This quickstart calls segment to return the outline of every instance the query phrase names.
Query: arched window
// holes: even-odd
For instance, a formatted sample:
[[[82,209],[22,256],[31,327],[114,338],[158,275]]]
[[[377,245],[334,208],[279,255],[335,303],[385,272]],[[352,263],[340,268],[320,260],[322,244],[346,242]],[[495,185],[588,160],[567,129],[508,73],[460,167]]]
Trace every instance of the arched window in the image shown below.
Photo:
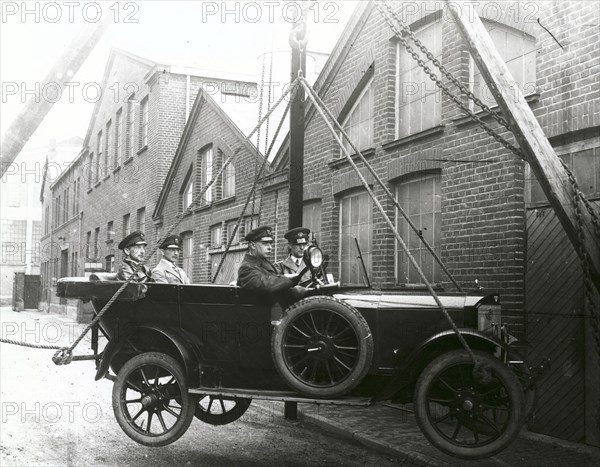
[[[396,123],[396,137],[400,138],[426,130],[441,124],[441,91],[408,52],[402,43],[398,41],[397,48],[397,72],[396,95],[397,108]],[[442,27],[441,16],[414,30],[414,34],[438,60],[442,61]],[[439,77],[441,71],[434,67],[423,53],[417,49],[418,54],[429,68]]]
[[[182,232],[181,235],[183,243],[183,249],[181,257],[182,264],[181,266],[184,270],[189,278],[192,280],[193,260],[193,231]]]
[[[421,232],[423,236],[435,251],[439,253],[441,237],[441,208],[440,173],[419,173],[396,184],[395,191],[396,199],[412,221]],[[402,215],[397,212],[396,225],[399,233],[424,273],[428,281],[435,283],[440,281],[440,267],[433,257]],[[401,247],[397,243],[396,248],[397,269],[396,280],[397,284],[419,284],[423,282]]]
[[[535,38],[508,26],[490,21],[483,22],[501,57],[504,61],[523,95],[533,94],[536,90],[536,48]],[[473,94],[489,106],[495,106],[496,102],[473,59],[471,59],[472,87]]]
[[[361,151],[373,147],[373,126],[374,118],[373,105],[372,76],[361,91],[352,107],[342,122],[343,129],[357,148]],[[344,146],[350,155],[355,153],[347,139],[340,134]],[[340,158],[344,154],[340,152]]]
[[[193,165],[191,165],[185,178],[180,190],[181,210],[184,211],[192,204],[193,200],[194,193],[193,172]]]
[[[372,214],[373,208],[371,199],[366,191],[361,191],[349,194],[340,198],[339,202],[340,208],[340,254],[339,259],[340,263],[340,281],[345,285],[365,285],[365,280],[362,266],[357,258],[357,252],[356,241],[358,243],[368,275],[371,275],[372,225]]]

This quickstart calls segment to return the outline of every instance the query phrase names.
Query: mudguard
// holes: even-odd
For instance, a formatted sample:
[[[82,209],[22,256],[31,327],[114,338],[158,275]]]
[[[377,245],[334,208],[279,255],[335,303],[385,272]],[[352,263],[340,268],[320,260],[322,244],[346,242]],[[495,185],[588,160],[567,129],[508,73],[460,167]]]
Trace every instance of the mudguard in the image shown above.
[[[141,325],[129,330],[128,337],[133,334],[152,333],[160,335],[167,339],[174,347],[177,351],[179,355],[172,355],[177,358],[182,362],[187,378],[189,387],[194,387],[199,386],[200,379],[199,372],[199,363],[201,359],[197,338],[184,330],[171,328],[166,328],[153,325]],[[100,365],[97,371],[95,379],[98,380],[105,376],[107,373],[113,358],[121,352],[128,341],[127,337],[125,340],[111,341],[105,347]],[[139,349],[134,347],[137,350],[142,351],[145,349]]]
[[[395,374],[390,381],[373,399],[375,401],[385,400],[391,397],[398,391],[409,384],[414,383],[420,372],[431,359],[431,355],[436,356],[446,351],[462,348],[461,344],[453,330],[446,330],[430,337],[424,341],[417,347],[406,357],[401,361],[397,361]],[[496,338],[472,329],[460,329],[461,334],[464,338],[470,347],[488,352],[494,354],[498,348],[507,350],[508,346]]]

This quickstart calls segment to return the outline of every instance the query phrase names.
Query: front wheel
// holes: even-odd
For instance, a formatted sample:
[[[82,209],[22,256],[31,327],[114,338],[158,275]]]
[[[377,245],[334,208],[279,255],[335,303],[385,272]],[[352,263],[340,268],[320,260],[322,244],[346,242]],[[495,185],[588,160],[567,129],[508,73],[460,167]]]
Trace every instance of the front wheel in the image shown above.
[[[198,397],[189,394],[185,374],[181,366],[174,358],[159,352],[147,352],[134,357],[125,363],[118,373],[113,389],[112,398],[113,408],[117,421],[125,433],[135,441],[143,445],[154,447],[164,446],[174,442],[184,434],[193,419]]]
[[[421,430],[431,443],[447,454],[466,459],[477,459],[491,456],[506,448],[518,434],[523,425],[524,413],[523,395],[519,381],[510,369],[497,359],[483,352],[475,351],[475,355],[486,371],[486,377],[482,380],[473,375],[474,364],[468,353],[462,349],[441,355],[430,363],[421,374],[417,382],[414,399],[415,414]]]

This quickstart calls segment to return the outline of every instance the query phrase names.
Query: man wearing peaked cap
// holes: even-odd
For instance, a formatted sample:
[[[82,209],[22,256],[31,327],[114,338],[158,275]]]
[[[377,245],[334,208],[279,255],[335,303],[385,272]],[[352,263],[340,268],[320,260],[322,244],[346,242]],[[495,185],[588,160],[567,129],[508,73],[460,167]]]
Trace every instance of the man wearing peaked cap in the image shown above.
[[[304,295],[305,289],[297,285],[297,274],[283,274],[266,258],[272,251],[273,236],[271,228],[267,226],[260,226],[249,232],[244,238],[248,243],[248,252],[245,256],[238,270],[238,277],[237,284],[241,287],[267,295],[271,298],[286,304],[291,300],[288,291],[292,290],[296,296]]]
[[[284,274],[299,274],[306,266],[303,260],[303,256],[304,250],[309,246],[309,239],[310,229],[302,227],[298,227],[290,230],[285,233],[284,236],[288,241],[288,257],[275,264]],[[310,271],[307,270],[300,279],[301,283],[311,278]]]
[[[139,231],[134,231],[127,236],[119,243],[118,248],[123,251],[123,262],[117,274],[117,280],[127,280],[133,275],[135,275],[133,281],[140,282],[146,282],[151,280],[150,271],[146,266],[142,266],[138,271],[138,266],[144,260],[146,243],[143,232]]]
[[[177,284],[190,284],[190,280],[184,270],[178,267],[177,263],[182,245],[182,238],[177,235],[171,235],[165,239],[159,247],[162,251],[163,256],[157,265],[152,271],[152,277],[155,282]]]

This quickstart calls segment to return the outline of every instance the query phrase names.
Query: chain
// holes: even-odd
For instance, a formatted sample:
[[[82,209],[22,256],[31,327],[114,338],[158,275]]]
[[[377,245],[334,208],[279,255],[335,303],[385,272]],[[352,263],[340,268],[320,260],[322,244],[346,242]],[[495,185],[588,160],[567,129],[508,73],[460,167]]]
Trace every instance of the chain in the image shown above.
[[[404,46],[408,52],[429,77],[441,90],[447,96],[468,116],[474,121],[478,123],[485,131],[489,135],[495,139],[499,143],[519,157],[525,159],[524,155],[520,149],[509,142],[499,135],[478,116],[473,112],[456,96],[441,81],[425,63],[421,57],[415,51],[398,29],[383,10],[378,2],[374,2],[376,6],[384,19],[399,40]],[[432,56],[430,52],[427,53]]]
[[[388,10],[388,12],[396,21],[396,22],[400,27],[411,39],[415,44],[442,73],[447,78],[464,94],[483,110],[489,114],[508,130],[512,131],[508,123],[501,114],[491,108],[475,96],[473,92],[450,73],[443,65],[425,46],[415,35],[411,29],[401,21],[398,15],[387,1],[384,0],[383,3]]]

